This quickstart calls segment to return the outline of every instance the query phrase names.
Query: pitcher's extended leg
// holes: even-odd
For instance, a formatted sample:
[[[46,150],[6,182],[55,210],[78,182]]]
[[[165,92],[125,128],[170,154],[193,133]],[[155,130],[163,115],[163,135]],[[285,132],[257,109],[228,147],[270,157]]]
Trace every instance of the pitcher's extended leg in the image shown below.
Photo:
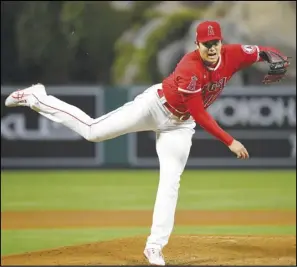
[[[63,101],[53,96],[47,95],[43,85],[36,85],[23,90],[14,97],[9,97],[7,101],[7,105],[13,106],[12,103],[16,97],[22,97],[23,101],[25,101],[22,105],[30,106],[34,110],[38,111],[42,115],[54,121],[61,123],[76,132],[89,141],[98,142],[113,138],[131,132],[154,130],[154,123],[149,108],[151,97],[146,93],[144,93],[135,98],[135,100],[130,102],[107,114],[98,118],[94,119],[78,108]]]
[[[178,192],[180,184],[180,177],[184,170],[189,154],[192,142],[192,138],[194,130],[190,128],[182,128],[157,134],[156,146],[160,164],[160,177],[156,200],[155,203],[153,217],[153,221],[151,229],[151,234],[147,240],[146,248],[153,248],[162,249],[167,244],[173,228],[175,212],[178,196]]]

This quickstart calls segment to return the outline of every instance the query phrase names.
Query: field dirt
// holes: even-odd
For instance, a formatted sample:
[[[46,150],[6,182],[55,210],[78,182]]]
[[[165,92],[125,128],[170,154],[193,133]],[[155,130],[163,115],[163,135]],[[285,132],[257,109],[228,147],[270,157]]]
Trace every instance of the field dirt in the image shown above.
[[[296,235],[276,236],[244,235],[237,235],[233,236],[225,235],[172,235],[169,243],[163,251],[168,265],[291,265],[296,266]],[[135,237],[118,239],[76,246],[72,246],[8,256],[1,257],[1,265],[113,265],[147,265],[142,253],[146,239],[145,235]],[[152,211],[30,211],[26,212],[1,212],[1,229],[75,228],[108,227],[135,227],[140,226],[149,227],[151,223]],[[178,211],[176,215],[176,225],[180,226],[225,225],[296,225],[296,211],[290,211]]]

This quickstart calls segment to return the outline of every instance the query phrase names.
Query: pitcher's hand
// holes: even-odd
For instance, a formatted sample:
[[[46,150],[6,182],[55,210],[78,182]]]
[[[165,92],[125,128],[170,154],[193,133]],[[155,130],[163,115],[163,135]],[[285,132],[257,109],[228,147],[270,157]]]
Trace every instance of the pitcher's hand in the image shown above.
[[[242,159],[248,159],[249,157],[248,151],[246,149],[240,142],[234,139],[230,146],[229,147],[230,150],[237,155],[237,158]]]

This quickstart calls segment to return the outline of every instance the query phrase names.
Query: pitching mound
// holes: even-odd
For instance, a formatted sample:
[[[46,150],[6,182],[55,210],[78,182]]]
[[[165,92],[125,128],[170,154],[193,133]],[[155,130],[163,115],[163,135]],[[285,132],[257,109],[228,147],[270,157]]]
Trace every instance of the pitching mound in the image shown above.
[[[195,235],[173,235],[168,246],[164,250],[164,254],[168,265],[296,265],[296,236],[227,236]],[[142,253],[146,237],[134,237],[102,242],[66,247],[50,250],[3,257],[1,265],[147,265]]]

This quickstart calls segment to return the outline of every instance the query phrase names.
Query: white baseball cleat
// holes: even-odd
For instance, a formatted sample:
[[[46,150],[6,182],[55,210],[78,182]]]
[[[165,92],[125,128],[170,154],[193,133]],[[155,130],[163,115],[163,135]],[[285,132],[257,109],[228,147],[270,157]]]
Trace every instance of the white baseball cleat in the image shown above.
[[[5,101],[5,106],[9,107],[24,106],[29,106],[30,104],[28,100],[28,98],[32,96],[33,95],[46,95],[46,91],[44,85],[40,84],[36,84],[24,89],[15,91],[8,96]]]
[[[144,254],[147,259],[148,260],[150,264],[155,265],[164,266],[165,264],[165,262],[164,257],[160,249],[152,248],[147,248],[144,250]]]

